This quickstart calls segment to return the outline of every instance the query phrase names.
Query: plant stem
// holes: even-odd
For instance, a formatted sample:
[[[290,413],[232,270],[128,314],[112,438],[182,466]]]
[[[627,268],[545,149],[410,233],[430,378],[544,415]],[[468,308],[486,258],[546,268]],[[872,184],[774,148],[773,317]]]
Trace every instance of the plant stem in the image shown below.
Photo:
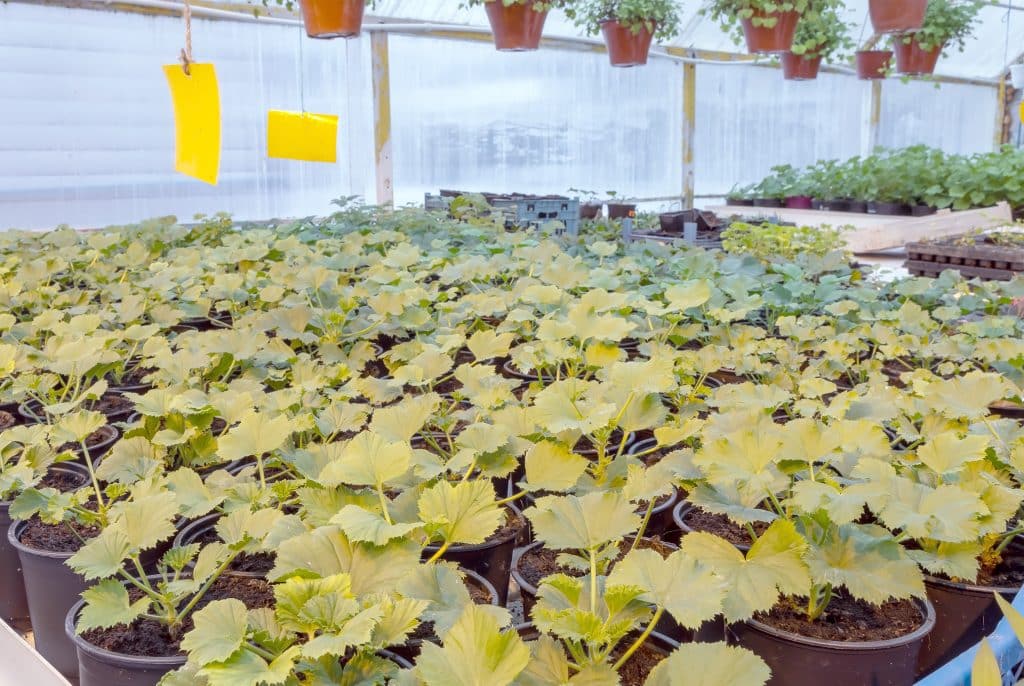
[[[177,621],[179,625],[183,623],[187,617],[213,584],[224,572],[242,551],[236,551],[225,560],[209,578],[181,612],[178,616]]]
[[[613,671],[619,671],[623,666],[643,644],[653,631],[664,612],[664,607],[658,607],[648,625],[642,633],[612,667]]]
[[[596,613],[598,593],[597,586],[597,560],[596,551],[592,549],[588,551],[590,567],[590,605],[589,609],[591,613]]]
[[[441,546],[427,562],[427,565],[438,561],[451,545],[451,541],[445,541]]]
[[[390,516],[387,504],[387,499],[383,489],[383,484],[378,481],[377,490],[378,495],[384,518],[389,525],[394,524]]]
[[[652,516],[656,500],[655,498],[651,498],[640,526],[634,536],[629,552],[633,551],[644,534]]]

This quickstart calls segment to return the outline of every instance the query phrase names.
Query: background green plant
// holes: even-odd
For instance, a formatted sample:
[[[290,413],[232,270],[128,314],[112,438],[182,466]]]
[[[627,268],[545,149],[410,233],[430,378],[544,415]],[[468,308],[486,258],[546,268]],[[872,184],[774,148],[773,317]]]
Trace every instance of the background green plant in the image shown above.
[[[656,40],[667,41],[678,35],[680,20],[677,3],[672,0],[580,0],[567,6],[567,14],[590,35],[597,35],[601,30],[601,24],[606,21],[615,20],[635,34],[645,28],[653,33]]]

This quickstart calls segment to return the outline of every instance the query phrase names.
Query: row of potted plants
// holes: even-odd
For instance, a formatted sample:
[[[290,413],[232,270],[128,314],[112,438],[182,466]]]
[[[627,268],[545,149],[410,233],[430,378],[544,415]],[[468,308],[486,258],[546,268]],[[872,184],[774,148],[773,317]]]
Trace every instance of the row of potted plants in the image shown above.
[[[547,15],[552,8],[564,11],[587,35],[603,34],[612,66],[629,67],[646,64],[653,40],[667,41],[678,35],[681,20],[674,0],[463,0],[461,7],[484,6],[498,51],[536,50],[540,44]],[[854,45],[850,37],[853,24],[842,17],[843,0],[708,0],[702,10],[733,36],[738,45],[744,41],[749,52],[780,55],[786,79],[804,80],[816,78],[821,61],[841,61]],[[899,73],[911,75],[931,74],[942,51],[951,44],[962,46],[973,27],[982,2],[975,0],[916,0],[900,3],[870,0],[870,16],[876,35],[854,60],[861,79],[882,78],[889,73],[892,51],[871,49],[882,34],[891,34]],[[374,6],[375,0],[299,0],[308,36],[319,38],[358,37],[365,7]]]
[[[240,230],[223,216],[186,228],[163,222],[83,234],[67,231],[1,235],[0,394],[0,484],[11,526],[0,567],[2,599],[9,621],[30,617],[39,650],[83,685],[316,683],[497,684],[613,683],[663,685],[816,683],[824,651],[842,667],[828,677],[840,684],[909,684],[983,627],[995,603],[984,586],[1015,592],[1023,428],[1012,415],[1021,412],[1021,320],[1001,314],[1020,286],[964,282],[955,275],[884,284],[863,279],[839,253],[760,258],[661,245],[621,244],[600,224],[571,244],[534,232],[509,232],[486,216],[460,222],[414,210],[386,213],[346,205],[326,220]],[[519,583],[530,624],[512,627],[506,601],[512,575]],[[967,594],[971,612],[943,611]]]
[[[774,167],[771,174],[756,184],[734,188],[729,195],[730,204],[816,209],[887,214],[919,215],[932,213],[937,208],[966,209],[991,206],[1007,201],[1016,212],[1024,206],[1024,189],[1019,180],[1024,168],[1024,154],[1008,145],[996,152],[967,155],[948,154],[924,145],[895,150],[880,150],[869,156],[852,158],[846,161],[824,160],[800,170],[786,164]]]

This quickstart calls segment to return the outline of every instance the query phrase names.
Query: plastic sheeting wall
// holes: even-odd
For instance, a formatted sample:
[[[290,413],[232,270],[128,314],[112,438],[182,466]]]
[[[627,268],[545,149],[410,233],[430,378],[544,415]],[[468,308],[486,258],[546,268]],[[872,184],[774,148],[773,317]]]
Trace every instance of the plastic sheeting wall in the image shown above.
[[[6,3],[0,9],[0,227],[44,228],[63,223],[86,228],[174,213],[184,220],[195,214],[228,210],[243,220],[328,213],[331,199],[350,194],[373,195],[372,109],[368,40],[322,42],[305,40],[299,27],[198,20],[193,21],[194,58],[215,63],[220,81],[223,136],[220,185],[212,187],[173,172],[174,133],[171,100],[160,65],[174,62],[183,44],[183,22],[178,18]],[[267,159],[266,154],[266,110],[301,108],[300,80],[307,110],[341,114],[338,165]]]
[[[868,101],[872,85],[845,74],[821,74],[816,81],[786,82],[778,70],[762,67],[699,64],[697,68],[697,112],[695,146],[695,186],[697,195],[723,194],[735,184],[752,183],[764,177],[775,164],[802,166],[823,159],[845,159],[871,150],[864,121],[870,116]],[[900,147],[923,143],[952,152],[974,152],[992,150],[994,138],[996,90],[988,87],[965,85],[889,80],[883,83],[881,116],[877,144],[884,147]]]
[[[425,38],[391,36],[390,51],[396,202],[422,202],[424,192],[447,188],[478,191],[541,193],[565,193],[570,186],[602,192],[613,190],[638,198],[680,195],[682,186],[682,65],[655,59],[644,69],[611,69],[604,54],[546,49],[533,53],[498,53],[491,44]]]

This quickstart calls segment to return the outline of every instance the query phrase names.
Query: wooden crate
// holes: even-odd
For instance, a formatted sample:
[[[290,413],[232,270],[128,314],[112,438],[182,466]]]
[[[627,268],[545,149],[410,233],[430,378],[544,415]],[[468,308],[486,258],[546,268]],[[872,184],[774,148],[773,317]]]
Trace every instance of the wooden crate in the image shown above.
[[[986,243],[982,237],[978,237],[975,245],[959,245],[952,240],[941,243],[911,243],[906,246],[908,257],[905,266],[912,276],[938,276],[943,270],[954,269],[966,277],[975,277],[987,280],[1009,280],[1024,271],[1024,248]]]

